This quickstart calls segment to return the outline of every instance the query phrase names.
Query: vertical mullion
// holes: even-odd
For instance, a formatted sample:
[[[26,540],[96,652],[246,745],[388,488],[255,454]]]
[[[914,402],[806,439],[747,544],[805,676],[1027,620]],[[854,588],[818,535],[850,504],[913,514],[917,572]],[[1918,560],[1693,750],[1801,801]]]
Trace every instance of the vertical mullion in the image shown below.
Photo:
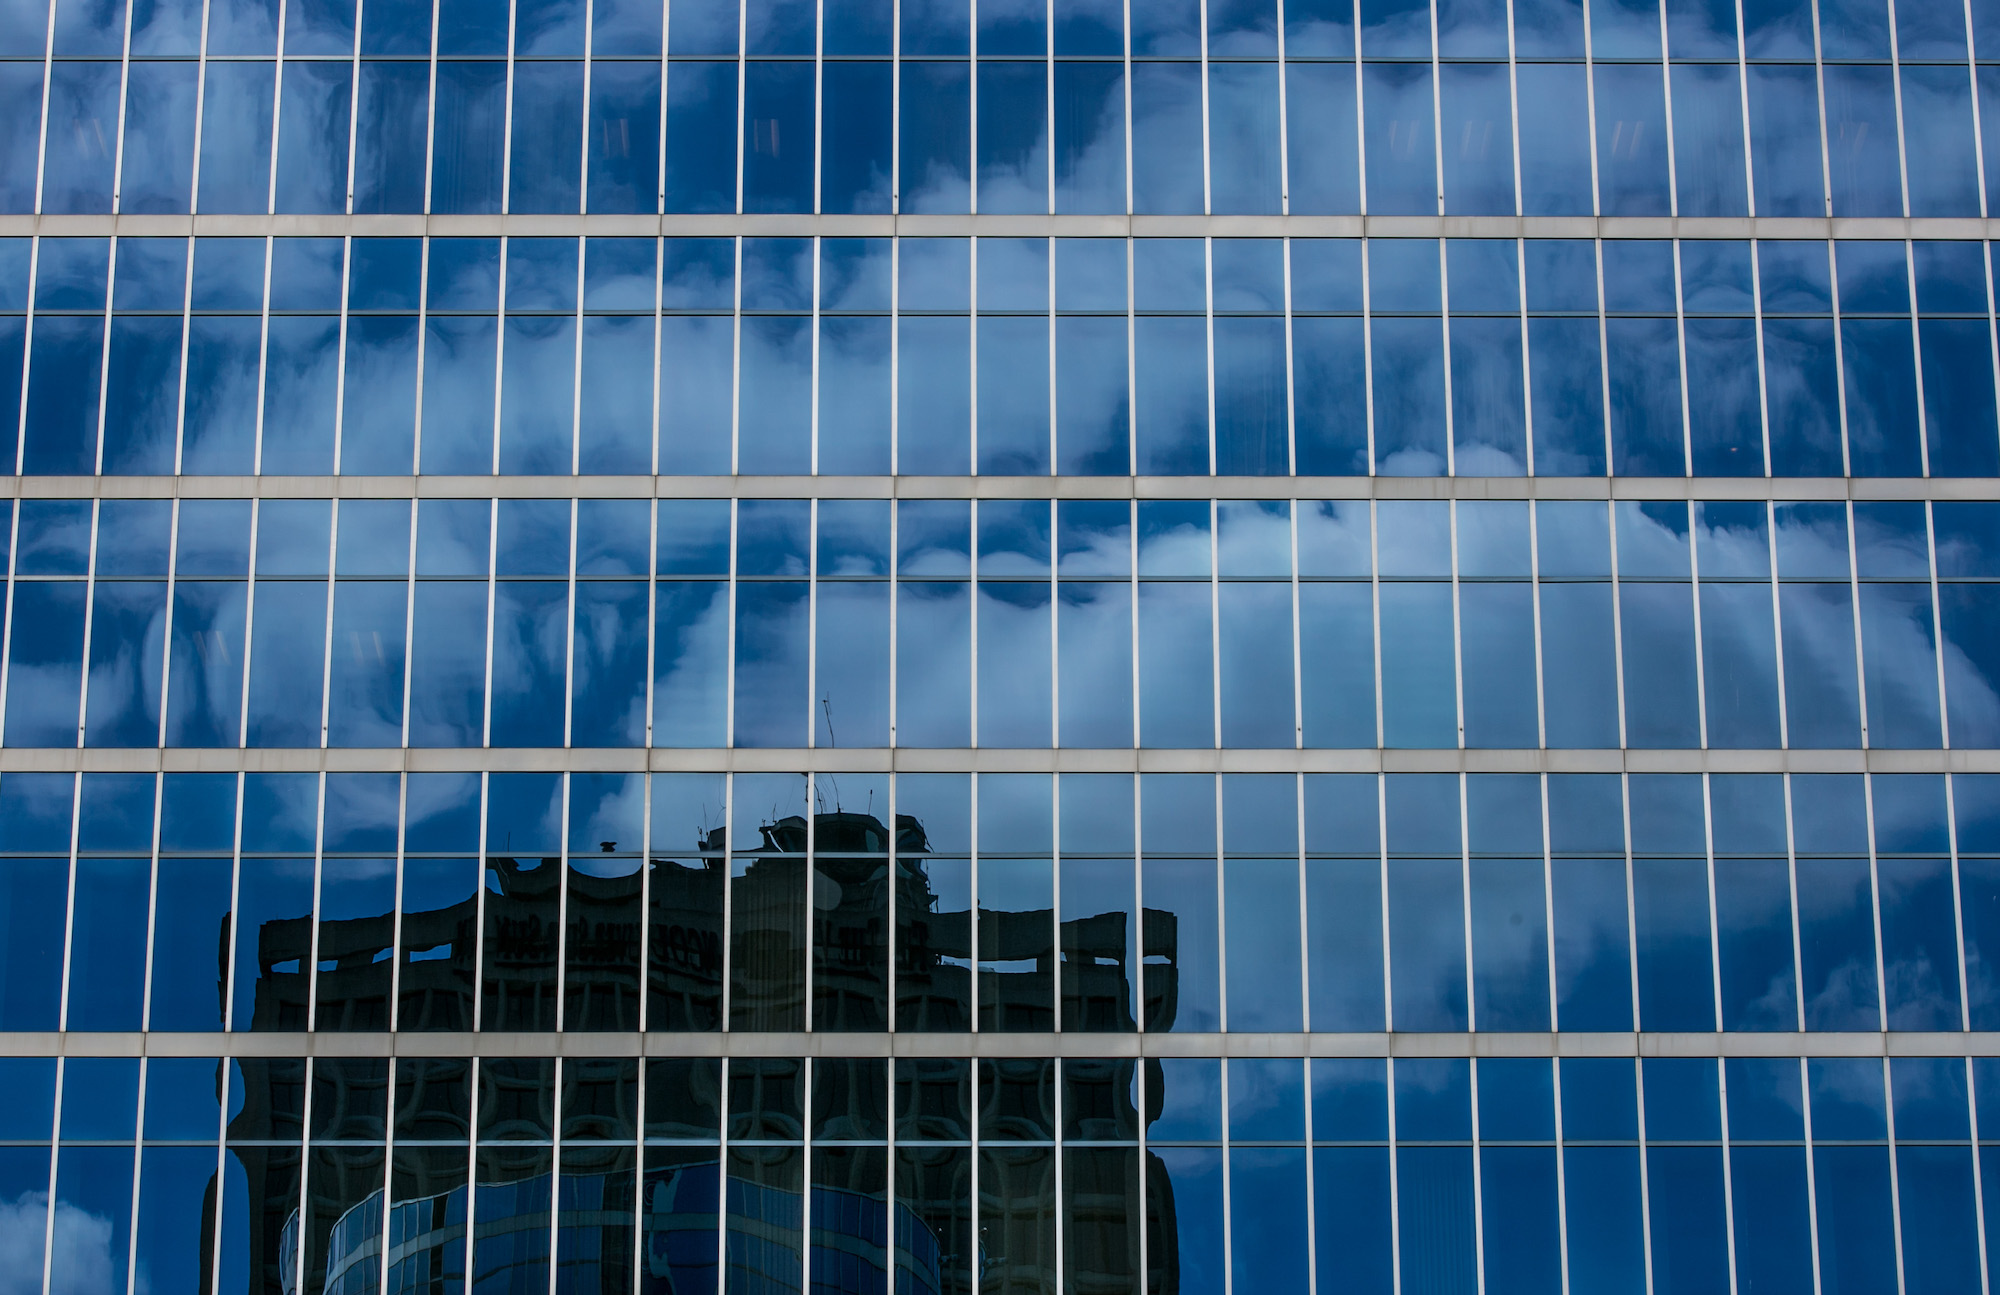
[[[1484,1249],[1486,1234],[1483,1205],[1483,1164],[1479,1097],[1480,1063],[1476,1057],[1468,1059],[1469,1083],[1469,1101],[1471,1124],[1471,1171],[1475,1291],[1483,1293],[1486,1288],[1486,1267]],[[1460,775],[1461,789],[1464,785],[1464,775]],[[1470,976],[1470,966],[1468,958],[1468,980]],[[1470,943],[1468,923],[1468,948]]]
[[[572,477],[580,472],[581,403],[584,380],[583,353],[586,318],[584,311],[585,291],[585,271],[587,263],[588,240],[579,236],[576,240],[577,248],[575,335],[572,359],[573,367],[570,438],[571,442],[570,469]]]
[[[565,1007],[567,936],[567,899],[570,859],[569,845],[572,804],[572,774],[566,772],[560,776],[561,807],[559,811],[560,839],[557,843],[560,861],[557,877],[558,925],[556,944],[556,963],[557,973],[555,1002],[557,1032],[563,1030],[567,1024]]]
[[[341,472],[342,438],[344,416],[344,374],[349,321],[349,306],[352,266],[352,237],[342,238],[342,255],[341,280],[334,373],[334,404],[333,473]]]
[[[1811,1090],[1805,1057],[1797,1060],[1797,1071],[1802,1095],[1801,1108],[1808,1215],[1808,1231],[1812,1264],[1812,1291],[1817,1292],[1824,1290],[1824,1275],[1822,1271],[1820,1226],[1818,1217],[1817,1178],[1812,1116]],[[1974,1160],[1978,1158],[1975,1146]]]
[[[1371,553],[1370,569],[1371,619],[1374,665],[1373,695],[1377,748],[1386,747],[1384,701],[1384,672],[1382,662],[1381,595],[1379,521],[1375,502],[1371,500],[1366,505],[1369,512]],[[1378,751],[1376,768],[1380,769],[1381,765]],[[1385,895],[1387,879],[1384,875]]]
[[[395,868],[395,905],[391,922],[392,929],[390,985],[387,1015],[393,1026],[399,1023],[405,874],[407,845],[403,828],[408,816],[408,773],[398,776],[398,826]],[[388,1141],[393,1142],[393,1121]],[[385,1154],[393,1156],[393,1146]]]
[[[817,215],[823,211],[821,193],[823,182],[824,109],[824,0],[815,0],[814,109],[813,177],[811,210]],[[816,309],[818,295],[815,291]]]
[[[234,999],[236,962],[234,954],[243,934],[232,921],[223,939],[225,962],[222,969],[224,1022],[225,1031],[235,1032],[249,1029],[249,1022],[235,1020]],[[233,914],[239,910],[241,882],[242,840],[240,803],[245,789],[245,774],[238,772],[235,781],[236,801],[239,807],[235,813],[231,852],[231,891],[229,911]]]
[[[1965,1060],[1970,1126],[1970,1156],[1972,1167],[1975,1218],[1983,1220],[1987,1217],[1985,1213],[1983,1171],[1980,1153],[1980,1137],[1976,1099],[1972,1100],[1974,1093],[1972,1063],[1969,1057]],[[1978,1246],[1980,1273],[1980,1291],[1986,1291],[1990,1284],[1990,1264],[1989,1245],[1985,1227],[1981,1226],[1975,1229]]]
[[[1400,1240],[1402,1232],[1401,1211],[1398,1207],[1400,1194],[1399,1169],[1398,1116],[1396,1096],[1396,1060],[1393,1052],[1384,1062],[1388,1140],[1387,1150],[1390,1210],[1390,1246],[1392,1290],[1400,1295],[1404,1287],[1404,1278]]]
[[[1729,1276],[1728,1291],[1733,1295],[1739,1290],[1736,1231],[1736,1219],[1730,1137],[1729,1098],[1725,1060],[1719,1055],[1713,1062],[1718,1083],[1718,1107],[1721,1138],[1720,1156],[1722,1171],[1722,1201],[1725,1223],[1724,1234]]]
[[[1454,500],[1447,503],[1448,539],[1450,546],[1450,590],[1453,621],[1452,642],[1454,661],[1454,720],[1455,746],[1462,751],[1466,746],[1464,661],[1465,657],[1464,632],[1459,564],[1458,522]],[[1470,929],[1468,912],[1468,934]]]
[[[581,133],[579,160],[579,212],[589,214],[588,189],[590,174],[589,146],[590,142],[591,104],[595,50],[594,33],[594,0],[583,0],[584,37]],[[579,291],[579,307],[583,294]]]
[[[1672,54],[1665,6],[1658,8],[1661,58],[1667,173],[1669,185],[1669,213],[1679,217],[1676,141],[1672,77]],[[1679,277],[1676,271],[1677,297]]]
[[[1276,62],[1278,78],[1278,140],[1279,174],[1281,194],[1281,213],[1289,215],[1289,151],[1288,90],[1285,33],[1286,18],[1283,0],[1276,0],[1275,30],[1277,46]],[[1287,350],[1289,355],[1289,320],[1287,326]]]
[[[141,1012],[142,1030],[150,1026],[150,1010],[152,998],[152,957],[156,940],[160,845],[163,791],[163,776],[156,774],[154,780],[154,812],[152,818],[146,932],[141,965],[143,978]]]
[[[818,514],[821,501],[816,497],[807,501],[809,526],[807,540],[807,664],[808,722],[805,745],[809,748],[817,747],[818,708],[816,703],[819,696],[817,658],[819,583],[817,562],[818,552]]]
[[[43,238],[37,237],[31,240],[29,270],[29,293],[24,314],[24,343],[21,361],[21,404],[16,413],[16,447],[13,473],[16,477],[23,476],[27,435],[27,413],[32,365],[34,326],[36,322],[35,297],[39,287],[39,255]]]
[[[1132,76],[1133,69],[1131,33],[1131,12],[1133,0],[1121,0],[1122,68],[1123,127],[1122,131],[1125,214],[1131,215],[1135,210],[1133,177]],[[1051,117],[1051,133],[1055,127]]]
[[[1381,971],[1383,976],[1385,1029],[1392,1032],[1395,1028],[1393,986],[1393,964],[1390,954],[1390,917],[1387,899],[1389,892],[1386,811],[1386,776],[1378,772],[1374,775],[1377,797],[1379,887],[1384,900],[1382,905],[1381,934],[1383,949]],[[1392,1115],[1389,1138],[1394,1142],[1394,1123]],[[1392,1196],[1394,1180],[1392,1151]]]
[[[1433,212],[1441,218],[1446,212],[1443,167],[1444,145],[1442,135],[1441,79],[1439,33],[1435,5],[1425,5],[1429,28],[1430,94],[1433,117],[1433,190],[1436,195]],[[1449,386],[1449,353],[1446,349],[1447,413],[1447,445],[1450,441]]]
[[[1294,749],[1304,750],[1303,719],[1303,649],[1301,625],[1301,589],[1300,585],[1297,511],[1303,501],[1291,501],[1288,510],[1291,577],[1289,583],[1291,622],[1291,646],[1294,735]],[[1301,842],[1304,839],[1301,825]]]
[[[672,17],[672,0],[662,0],[663,16],[661,41],[659,49],[661,74],[661,91],[657,121],[658,131],[658,144],[656,150],[656,180],[655,213],[663,215],[665,211],[667,128],[668,124],[668,94],[672,63],[668,56]]]
[[[181,309],[181,335],[179,349],[179,367],[175,387],[173,458],[173,475],[180,475],[183,465],[186,413],[187,373],[191,339],[193,262],[197,245],[190,236],[185,241],[187,261],[184,271],[183,298]],[[197,116],[199,116],[199,96],[197,96]]]
[[[1546,663],[1543,644],[1544,630],[1541,596],[1543,588],[1539,566],[1539,515],[1536,503],[1530,499],[1528,503],[1530,573],[1529,578],[1534,655],[1537,726],[1537,748],[1544,750],[1548,749],[1546,709],[1547,690]]]
[[[491,683],[493,672],[497,607],[497,562],[498,498],[489,503],[489,534],[485,650],[484,668],[481,684],[482,710],[482,747],[490,747],[492,731],[492,694]]]
[[[40,123],[37,133],[37,153],[33,211],[38,214],[42,213],[47,153],[47,139],[52,88],[53,44],[55,17],[53,0],[49,0],[45,25],[44,48],[41,90]],[[49,1195],[53,1200],[53,1186]]]
[[[102,475],[105,413],[108,402],[113,314],[112,308],[115,297],[119,238],[115,235],[109,239],[107,282],[103,307],[104,322],[100,341],[99,378],[96,411],[92,475]]]
[[[508,13],[505,88],[506,101],[503,108],[503,153],[501,161],[501,211],[503,215],[511,213],[511,184],[515,78],[517,69],[517,16],[519,0],[506,0]],[[505,241],[503,237],[502,249],[505,256]]]
[[[1062,475],[1060,452],[1058,411],[1058,329],[1056,271],[1059,245],[1052,235],[1044,244],[1048,260],[1047,293],[1048,308],[1045,317],[1047,340],[1048,374],[1047,406],[1049,433],[1048,447],[1049,474]],[[1051,180],[1051,195],[1055,188]]]
[[[969,715],[969,742],[974,749],[981,745],[980,731],[981,701],[979,682],[980,648],[980,623],[979,542],[979,500],[975,498],[969,501],[971,527],[969,533],[972,538],[969,591],[968,695],[970,700]]]
[[[351,215],[354,207],[355,175],[355,160],[357,153],[360,110],[360,71],[361,47],[366,21],[366,0],[356,0],[356,16],[350,89],[345,193],[343,211]]]
[[[1056,115],[1055,62],[1055,0],[1046,0],[1043,15],[1045,27],[1044,81],[1045,91],[1044,107],[1046,127],[1051,144],[1046,151],[1045,181],[1047,186],[1046,212],[1052,215],[1056,213],[1056,161],[1057,149],[1053,145]]]
[[[423,210],[427,215],[432,209],[433,177],[435,150],[435,127],[438,69],[439,4],[430,5],[431,19],[428,61],[428,81],[426,102],[424,196]],[[426,286],[429,241],[426,237],[425,244],[426,272]]]
[[[650,1002],[651,907],[652,793],[652,773],[643,773],[639,775],[642,791],[641,803],[640,898],[641,917],[639,936],[640,970],[638,1011],[639,1031],[646,1030]],[[641,1161],[639,1171],[643,1177],[643,1146],[645,1141],[644,1096],[645,1085],[643,1071],[646,1064],[642,1055],[639,1093],[639,1137]],[[643,1032],[639,1051],[644,1052]]]
[[[1872,919],[1879,1021],[1878,1029],[1887,1032],[1887,998],[1888,988],[1885,975],[1882,939],[1880,862],[1875,842],[1875,807],[1873,803],[1872,776],[1863,774],[1864,805],[1868,832],[1868,857],[1870,880],[1870,910]]]
[[[44,1295],[50,1295],[50,1271],[54,1245],[54,1225],[57,1212],[55,1205],[57,1198],[57,1152],[61,1142],[60,1133],[63,1110],[63,1098],[66,1085],[66,1058],[59,1055],[56,1059],[56,1080],[47,1175],[47,1187],[44,1199],[48,1205],[42,1241],[40,1292]]]
[[[821,239],[813,238],[810,245],[812,249],[809,375],[810,386],[809,405],[809,472],[816,476],[820,470],[820,394],[822,371],[821,336],[822,330],[821,307],[821,253],[823,249]]]
[[[172,676],[174,616],[178,579],[178,540],[180,524],[180,500],[170,501],[168,563],[164,610],[162,618],[162,655],[160,685],[160,712],[156,727],[156,746],[166,747],[167,727],[173,682]],[[4,689],[0,687],[0,698],[4,698]]]
[[[889,744],[893,749],[898,743],[898,674],[900,667],[899,645],[900,569],[900,507],[898,501],[890,500],[889,555],[888,658],[888,722]]]
[[[273,239],[267,236],[263,239],[264,245],[263,284],[260,311],[260,328],[258,370],[256,383],[255,446],[252,472],[260,476],[262,472],[265,416],[266,375],[269,346],[271,286],[273,252]]]
[[[1210,842],[1209,856],[1217,865],[1215,872],[1215,898],[1217,915],[1218,974],[1221,1028],[1225,1034],[1229,1031],[1228,916],[1225,895],[1227,857],[1222,845],[1225,826],[1221,778],[1219,774],[1209,774],[1215,824],[1215,838]]]
[[[1747,52],[1744,37],[1744,0],[1734,0],[1733,16],[1735,21],[1736,67],[1738,74],[1738,92],[1746,192],[1746,212],[1753,217],[1757,214],[1755,174],[1756,169],[1752,146],[1750,104],[1748,90]]]
[[[315,1026],[318,992],[318,953],[322,922],[320,915],[324,882],[324,853],[326,786],[327,773],[323,769],[314,776],[315,797],[315,825],[312,870],[313,919],[310,923],[307,963],[302,969],[307,978],[307,1029]],[[306,1114],[309,1122],[310,1107]]]
[[[1937,577],[1937,550],[1931,504],[1927,501],[1923,504],[1928,554],[1928,589],[1933,628],[1935,679],[1938,688],[1941,746],[1948,751],[1952,746],[1948,685],[1944,664],[1946,653],[1944,649],[1939,583]]]
[[[661,351],[663,298],[662,269],[664,260],[662,239],[655,237],[656,263],[654,273],[655,300],[652,309],[653,336],[651,356],[652,368],[651,404],[649,415],[649,461],[651,474],[657,477],[660,471],[659,458],[661,399]],[[650,733],[650,710],[647,727]],[[657,482],[653,493],[657,494]]]
[[[735,185],[733,211],[743,213],[745,157],[745,141],[747,66],[747,5],[738,6],[737,52],[736,57],[738,80],[736,90],[734,169]]]
[[[1230,1117],[1230,1059],[1226,1057],[1219,1062],[1219,1094],[1221,1109],[1223,1138],[1220,1146],[1222,1201],[1222,1252],[1224,1256],[1232,1256],[1233,1210],[1232,1173],[1232,1121]],[[1222,1295],[1234,1295],[1234,1261],[1225,1257],[1222,1275]],[[1226,987],[1226,965],[1223,973]]]
[[[1200,34],[1199,48],[1200,70],[1201,161],[1204,215],[1212,214],[1212,190],[1210,156],[1210,121],[1208,13],[1208,0],[1196,0]]]
[[[420,244],[418,322],[415,359],[416,367],[415,400],[411,470],[412,474],[421,473],[424,425],[424,387],[429,317],[428,306],[428,289],[431,240],[425,237]]]
[[[279,177],[278,158],[283,129],[283,87],[286,62],[288,17],[292,0],[277,0],[278,14],[275,47],[275,75],[271,142],[267,159],[268,171],[266,212],[276,214],[276,191]]]
[[[1145,736],[1141,725],[1141,687],[1143,679],[1139,635],[1139,603],[1142,586],[1138,578],[1139,537],[1137,515],[1137,501],[1128,504],[1128,569],[1129,643],[1132,665],[1130,682],[1131,728],[1128,740],[1133,747],[1140,747]]]
[[[972,949],[972,1009],[969,1026],[971,1032],[979,1034],[982,980],[980,965],[983,956],[981,922],[983,899],[980,882],[982,854],[980,846],[981,778],[978,773],[967,775],[970,786],[969,811],[971,895]],[[974,1205],[977,1210],[977,1135],[979,1131],[975,1126],[974,1173]],[[978,1114],[978,1095],[974,1094],[975,1120]],[[892,555],[895,550],[892,536]],[[976,1061],[973,1066],[976,1075]]]
[[[1889,1177],[1891,1217],[1898,1292],[1907,1290],[1905,1263],[1907,1258],[1901,1208],[1899,1164],[1894,1090],[1889,1057],[1885,1054],[1880,1059],[1880,1074],[1885,1096],[1884,1107]]]
[[[1375,426],[1375,398],[1373,378],[1373,351],[1372,340],[1374,316],[1372,310],[1370,265],[1371,242],[1365,236],[1359,243],[1362,258],[1361,271],[1361,284],[1363,319],[1363,360],[1364,418],[1367,452],[1366,475],[1371,478],[1379,476]]]
[[[979,475],[979,403],[978,399],[980,314],[979,281],[980,239],[976,234],[969,238],[968,332],[969,392],[968,424],[969,428],[968,471],[971,476]]]
[[[1796,824],[1791,784],[1789,776],[1783,778],[1787,866],[1790,887],[1792,954],[1795,983],[1803,983],[1799,970],[1802,966],[1802,946],[1796,840]],[[1796,1029],[1803,1033],[1808,1028],[1805,1016],[1804,994],[1796,994]]]
[[[731,474],[739,473],[741,404],[740,392],[742,369],[742,281],[743,263],[742,238],[731,239],[734,262],[732,321],[733,334],[731,396]],[[892,448],[894,437],[894,406],[892,402]],[[894,363],[892,349],[892,376]]]
[[[1951,854],[1951,868],[1955,947],[1961,1022],[1960,1030],[1970,1031],[1969,1015],[1970,1011],[1967,981],[1962,889],[1955,801],[1955,777],[1947,775],[1944,780],[1946,799],[1946,824]]]
[[[498,242],[499,269],[496,311],[496,350],[493,383],[493,419],[491,431],[490,471],[496,476],[501,472],[501,437],[504,391],[504,377],[507,351],[508,285],[508,267],[510,243],[504,232]]]
[[[1809,10],[1813,24],[1814,65],[1818,112],[1820,125],[1819,138],[1821,158],[1822,189],[1821,212],[1828,217],[1832,217],[1829,138],[1827,132],[1826,96],[1821,23],[1815,3]],[[1745,119],[1746,143],[1749,143],[1750,117],[1746,111]],[[1739,28],[1742,29],[1741,16],[1742,0],[1738,0],[1739,8]],[[1748,101],[1746,78],[1745,95],[1746,106]],[[1754,151],[1746,147],[1746,157]],[[1747,40],[1742,43],[1747,51]],[[1754,205],[1750,208],[1754,214],[1756,210]]]
[[[81,773],[69,774],[71,781],[71,821],[67,846],[65,909],[62,924],[62,952],[60,956],[58,1017],[59,1029],[67,1033],[69,988],[74,962],[74,925],[81,805]]]
[[[1591,189],[1591,216],[1600,216],[1602,212],[1594,70],[1595,66],[1593,34],[1590,5],[1586,4],[1582,7],[1582,19],[1586,100],[1586,131],[1589,142],[1589,154]],[[1604,408],[1609,412],[1608,400]]]

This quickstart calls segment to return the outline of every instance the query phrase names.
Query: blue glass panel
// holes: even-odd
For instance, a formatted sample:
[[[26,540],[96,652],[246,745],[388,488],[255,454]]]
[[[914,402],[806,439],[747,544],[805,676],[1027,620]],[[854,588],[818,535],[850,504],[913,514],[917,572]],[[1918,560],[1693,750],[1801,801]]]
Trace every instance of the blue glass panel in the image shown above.
[[[1895,1287],[1896,1263],[1888,1153],[1882,1146],[1817,1146],[1813,1152],[1818,1219],[1820,1273],[1823,1285],[1844,1292]]]
[[[1385,1295],[1393,1289],[1392,1206],[1390,1151],[1386,1148],[1360,1147],[1319,1147],[1313,1153],[1315,1221],[1321,1284],[1334,1288],[1356,1291],[1357,1295]]]
[[[1470,1295],[1477,1287],[1473,1177],[1473,1153],[1469,1147],[1402,1147],[1396,1149],[1397,1197],[1401,1201],[1399,1247],[1404,1288],[1432,1295]]]
[[[1749,67],[1748,86],[1751,149],[1755,173],[1754,204],[1759,215],[1823,215],[1827,211],[1822,184],[1818,87],[1811,68],[1782,64],[1762,64]]]
[[[1435,214],[1438,210],[1431,70],[1420,63],[1364,63],[1362,74],[1366,131],[1366,189],[1369,211],[1386,214]]]
[[[1480,1152],[1481,1186],[1485,1243],[1483,1268],[1485,1289],[1490,1292],[1542,1292],[1560,1284],[1561,1254],[1558,1222],[1557,1153],[1553,1147],[1485,1147]]]

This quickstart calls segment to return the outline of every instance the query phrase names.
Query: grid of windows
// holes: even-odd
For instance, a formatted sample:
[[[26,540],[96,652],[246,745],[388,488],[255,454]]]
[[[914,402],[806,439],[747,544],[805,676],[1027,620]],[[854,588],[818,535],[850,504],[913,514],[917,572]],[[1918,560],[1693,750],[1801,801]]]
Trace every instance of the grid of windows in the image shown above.
[[[1402,0],[1265,0],[985,4],[881,0],[685,0],[674,6],[553,0],[528,3],[185,0],[156,3],[12,3],[0,33],[0,206],[15,212],[1050,212],[1981,216],[1996,182],[1994,147],[1980,148],[1980,123],[1999,97],[2000,8],[1989,2],[1700,4],[1699,0],[1441,0],[1436,9]]]
[[[0,0],[0,1295],[1873,1295],[1983,1292],[1999,1227],[2000,1044],[2000,222],[2000,0]]]
[[[2000,504],[1976,501],[1395,500],[637,499],[24,499],[18,505],[1,704],[8,747],[1027,748],[1903,749],[2000,747]]]
[[[0,240],[0,344],[0,454],[28,474],[786,474],[1584,476],[1964,477],[2000,474],[1988,245],[1972,241],[1476,238],[978,238],[157,238]]]
[[[1598,1032],[1742,1033],[2000,1030],[2000,775],[1883,774],[910,774],[703,773],[28,774],[0,778],[0,904],[9,938],[0,960],[0,1031],[416,1032],[815,1031],[944,1034],[1149,1033],[1207,1037],[1191,1047],[1229,1050],[1227,1035],[1355,1036],[1394,1031],[1499,1033]]]
[[[11,1096],[0,1129],[0,1191],[16,1194],[14,1262],[38,1273],[46,1234],[49,1290],[202,1289],[214,1271],[233,1289],[432,1291],[484,1285],[523,1290],[666,1290],[787,1289],[954,1291],[981,1289],[1305,1289],[1545,1292],[1556,1289],[1669,1289],[1816,1289],[1978,1290],[1995,1219],[1981,1209],[1983,1172],[1999,1169],[2000,1070],[1990,1059],[1898,1058],[1214,1059],[609,1059],[403,1058],[295,1060],[164,1058],[12,1059],[1,1064]]]

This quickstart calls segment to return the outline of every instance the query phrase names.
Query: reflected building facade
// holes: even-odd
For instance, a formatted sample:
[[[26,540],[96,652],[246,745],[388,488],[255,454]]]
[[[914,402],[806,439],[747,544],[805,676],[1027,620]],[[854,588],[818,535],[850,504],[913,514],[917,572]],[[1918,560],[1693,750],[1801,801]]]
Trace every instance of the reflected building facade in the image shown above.
[[[969,1061],[716,1061],[562,1060],[560,1151],[548,1115],[556,1062],[397,1061],[392,1099],[389,1062],[321,1060],[312,1071],[314,1133],[301,1160],[306,1063],[241,1057],[214,1072],[229,1093],[228,1172],[243,1185],[244,1266],[253,1287],[343,1295],[388,1291],[542,1291],[552,1267],[560,1289],[582,1295],[659,1294],[731,1288],[763,1291],[896,1290],[918,1295],[969,1295],[986,1287],[1037,1290],[1055,1278],[1050,1149],[1057,1066],[1076,1137],[1115,1144],[1067,1152],[1076,1203],[1067,1272],[1086,1289],[1134,1277],[1142,1240],[1137,1190],[1140,1060],[982,1062],[976,1071],[984,1127],[1024,1146],[987,1160],[974,1232],[969,1151],[974,1073]],[[642,912],[652,928],[648,999],[691,1021],[718,1021],[724,989],[721,883],[727,828],[699,832],[690,859],[619,860],[614,840],[569,875],[564,910],[547,879],[563,875],[563,858],[488,857],[485,892],[446,909],[403,912],[397,1011],[406,1031],[450,1033],[478,1015],[514,1030],[546,1029],[559,992],[568,1029],[596,1033],[636,1031]],[[734,855],[729,947],[741,950],[727,982],[737,1029],[801,1019],[810,919],[814,1029],[879,1033],[889,1020],[889,830],[876,815],[835,810],[759,824],[750,856]],[[992,1020],[1047,1031],[1059,979],[1067,1029],[1133,1031],[1130,914],[1113,911],[1059,922],[1055,910],[954,912],[931,887],[923,823],[902,813],[892,843],[899,920],[895,1010],[913,1032],[962,1033],[973,1016],[973,929],[981,928],[980,996]],[[360,1033],[387,1027],[398,924],[395,914],[317,923],[277,918],[257,930],[252,1031],[322,1030]],[[1170,1029],[1175,955],[1171,912],[1149,911],[1148,1019]],[[1174,1220],[1169,1179],[1156,1159],[1145,1225],[1170,1240]],[[800,1095],[812,1065],[812,1171],[806,1182]],[[467,1170],[473,1083],[480,1084],[480,1144]],[[738,1110],[725,1140],[714,1120],[726,1086]],[[897,1134],[891,1141],[881,1101],[893,1067]],[[654,1112],[635,1156],[641,1087]],[[1179,1279],[1164,1271],[1152,1288],[1173,1295]],[[802,1257],[796,1237],[810,1217],[810,1244]]]

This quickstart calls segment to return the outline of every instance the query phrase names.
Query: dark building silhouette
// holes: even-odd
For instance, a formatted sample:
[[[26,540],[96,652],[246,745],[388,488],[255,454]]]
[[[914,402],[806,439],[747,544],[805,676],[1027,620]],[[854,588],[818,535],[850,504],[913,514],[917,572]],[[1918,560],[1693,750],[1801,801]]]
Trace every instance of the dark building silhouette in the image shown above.
[[[711,1290],[722,1266],[739,1286],[804,1290],[806,1262],[816,1291],[891,1289],[934,1295],[1050,1290],[1056,1279],[1055,1064],[1042,1060],[980,1062],[980,1150],[962,1113],[889,1148],[815,1141],[808,1184],[799,1121],[731,1128],[728,1145],[633,1145],[632,1114],[610,1098],[598,1133],[571,1130],[569,1082],[560,1168],[552,1160],[552,1061],[487,1061],[481,1065],[480,1147],[468,1158],[469,1129],[425,1126],[428,1145],[401,1131],[391,1165],[383,1162],[386,1062],[318,1063],[311,1134],[303,1143],[305,1068],[301,1060],[243,1058],[230,1156],[251,1206],[247,1249],[252,1288],[289,1294],[301,1244],[307,1295],[370,1289],[386,1241],[392,1291],[458,1291],[503,1291],[542,1283],[552,1261],[567,1292]],[[763,824],[752,850],[731,855],[725,828],[700,833],[685,857],[486,858],[482,899],[404,915],[399,954],[393,914],[322,922],[315,952],[310,919],[270,921],[258,929],[252,1030],[320,1030],[390,1029],[392,958],[401,961],[394,1013],[403,1032],[471,1030],[502,1031],[631,1031],[640,1028],[640,975],[650,980],[645,1027],[666,1031],[799,1029],[850,1031],[970,1029],[976,973],[982,1029],[1133,1031],[1135,1008],[1158,1030],[1174,1015],[1175,916],[1145,910],[1134,949],[1132,914],[1116,911],[1058,920],[1053,909],[966,911],[933,885],[932,870],[969,869],[968,861],[935,859],[919,819],[898,814],[893,835],[877,816],[838,809]],[[1152,1292],[1176,1293],[1170,1183],[1155,1163],[1141,1192],[1133,1060],[1067,1063],[1067,1138],[1105,1144],[1065,1146],[1066,1282],[1076,1293],[1129,1290],[1140,1268],[1142,1200],[1154,1255]],[[762,1112],[771,1101],[742,1061],[732,1068],[731,1111]],[[923,1084],[911,1083],[911,1129],[925,1128]],[[944,1061],[953,1083],[966,1084],[973,1063]],[[473,1257],[463,1251],[469,1216],[481,1241]],[[892,977],[890,889],[896,894]],[[718,1211],[730,1214],[718,1253]]]

